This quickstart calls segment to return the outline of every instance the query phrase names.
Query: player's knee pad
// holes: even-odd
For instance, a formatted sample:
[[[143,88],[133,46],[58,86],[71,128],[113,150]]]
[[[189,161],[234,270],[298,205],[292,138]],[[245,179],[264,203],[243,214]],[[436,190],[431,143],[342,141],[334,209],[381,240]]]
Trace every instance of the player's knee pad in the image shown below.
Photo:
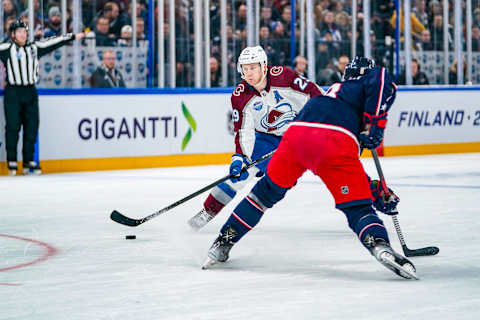
[[[271,207],[278,202],[283,199],[285,195],[289,188],[284,188],[277,185],[266,175],[261,179],[257,183],[251,191],[248,196],[251,199],[256,203],[264,210]]]
[[[372,205],[360,205],[362,206],[357,206],[340,209],[343,211],[347,218],[349,226],[358,236],[361,242],[364,243],[365,237],[369,234],[376,238],[381,238],[389,242],[388,235],[382,220],[378,216],[371,206]]]

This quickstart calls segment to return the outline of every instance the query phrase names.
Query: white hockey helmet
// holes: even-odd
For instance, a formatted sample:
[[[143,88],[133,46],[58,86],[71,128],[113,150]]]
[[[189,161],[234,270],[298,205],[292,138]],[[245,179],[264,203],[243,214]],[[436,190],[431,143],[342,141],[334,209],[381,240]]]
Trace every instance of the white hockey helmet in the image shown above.
[[[259,63],[262,69],[263,75],[262,81],[265,76],[266,76],[267,72],[267,66],[268,62],[267,60],[267,56],[265,52],[261,46],[257,46],[253,47],[247,47],[243,49],[238,58],[237,66],[237,70],[241,75],[242,79],[244,79],[244,73],[243,75],[242,65],[245,64]]]

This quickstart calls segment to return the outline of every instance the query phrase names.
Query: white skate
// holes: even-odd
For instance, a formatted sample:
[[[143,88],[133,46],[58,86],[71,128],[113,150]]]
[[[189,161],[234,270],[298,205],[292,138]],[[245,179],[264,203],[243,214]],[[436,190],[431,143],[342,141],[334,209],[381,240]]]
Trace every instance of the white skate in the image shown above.
[[[214,218],[215,217],[207,212],[206,211],[204,207],[203,209],[194,216],[187,221],[189,225],[193,230],[197,231],[204,227],[208,222]]]
[[[416,274],[416,270],[412,262],[406,258],[395,252],[385,240],[382,239],[368,240],[370,248],[369,249],[372,255],[384,266],[403,278],[419,280],[418,276]]]

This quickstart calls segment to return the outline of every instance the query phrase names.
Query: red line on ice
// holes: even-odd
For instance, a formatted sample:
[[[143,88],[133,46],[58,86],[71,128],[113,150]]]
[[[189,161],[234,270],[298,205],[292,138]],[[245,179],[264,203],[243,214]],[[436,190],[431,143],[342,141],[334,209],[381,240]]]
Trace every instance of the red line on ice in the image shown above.
[[[0,234],[0,237],[9,238],[32,243],[45,248],[46,252],[40,257],[32,261],[16,265],[3,268],[0,268],[0,272],[2,272],[17,269],[28,266],[45,261],[46,260],[57,254],[58,250],[52,246],[44,242],[36,240],[16,236]],[[16,284],[12,284],[0,283],[0,284],[5,285],[18,285]]]

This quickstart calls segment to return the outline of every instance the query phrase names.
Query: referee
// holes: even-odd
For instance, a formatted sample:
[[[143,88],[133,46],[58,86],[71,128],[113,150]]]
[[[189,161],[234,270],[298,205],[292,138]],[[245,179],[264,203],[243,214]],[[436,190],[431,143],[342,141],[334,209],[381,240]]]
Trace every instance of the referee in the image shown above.
[[[19,20],[10,25],[9,29],[11,40],[5,43],[0,44],[0,59],[6,68],[6,84],[4,92],[4,108],[6,123],[5,127],[7,160],[9,175],[16,175],[17,169],[17,147],[20,129],[23,125],[23,174],[40,174],[41,170],[39,164],[35,162],[33,158],[39,125],[39,115],[38,94],[35,84],[38,78],[39,58],[64,45],[75,39],[80,39],[84,37],[84,33],[62,35],[57,37],[52,37],[41,41],[27,42],[27,26],[23,21]]]

